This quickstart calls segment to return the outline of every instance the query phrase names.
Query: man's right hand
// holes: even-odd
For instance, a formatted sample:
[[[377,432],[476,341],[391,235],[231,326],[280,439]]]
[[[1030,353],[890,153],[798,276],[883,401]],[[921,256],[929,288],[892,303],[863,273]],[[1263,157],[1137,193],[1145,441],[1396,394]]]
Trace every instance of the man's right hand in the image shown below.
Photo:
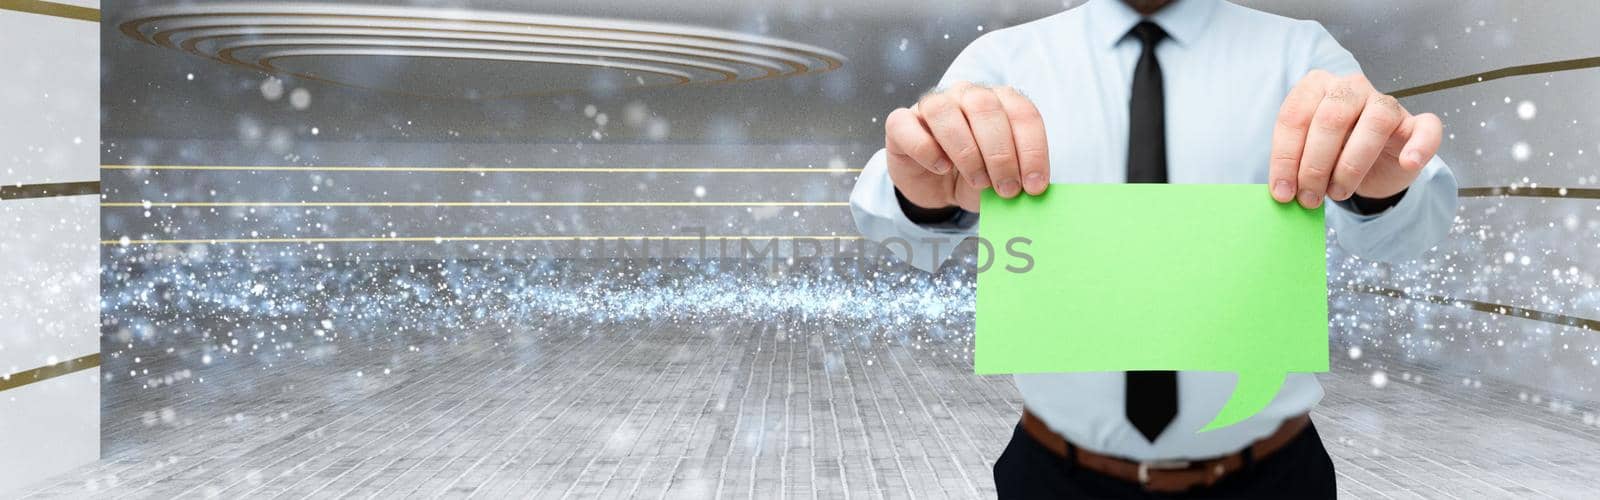
[[[1037,108],[1025,97],[1011,87],[988,88],[959,81],[949,88],[927,94],[913,107],[894,110],[885,121],[887,166],[892,182],[907,200],[918,207],[936,209],[958,206],[970,212],[978,212],[981,190],[992,187],[1001,197],[1010,198],[1025,192],[1031,195],[1041,195],[1049,185],[1050,168],[1045,129]]]

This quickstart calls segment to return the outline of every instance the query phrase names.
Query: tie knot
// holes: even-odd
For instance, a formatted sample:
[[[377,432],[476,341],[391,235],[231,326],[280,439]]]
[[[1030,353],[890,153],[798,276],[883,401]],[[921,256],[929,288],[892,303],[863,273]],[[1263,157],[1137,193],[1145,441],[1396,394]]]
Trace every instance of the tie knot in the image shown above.
[[[1168,34],[1158,25],[1149,21],[1141,21],[1130,30],[1130,34],[1140,39],[1146,49],[1154,48],[1155,44],[1165,38]]]

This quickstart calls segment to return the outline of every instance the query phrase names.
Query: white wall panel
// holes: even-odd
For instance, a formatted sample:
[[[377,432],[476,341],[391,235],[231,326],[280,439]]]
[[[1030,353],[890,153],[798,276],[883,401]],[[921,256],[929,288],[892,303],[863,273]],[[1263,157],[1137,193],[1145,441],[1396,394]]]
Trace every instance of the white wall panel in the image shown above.
[[[100,449],[99,383],[100,369],[92,368],[0,392],[0,498],[6,498],[7,494],[72,468],[98,459]]]
[[[98,178],[99,152],[99,25],[81,20],[0,10],[0,34],[5,34],[0,49],[0,68],[4,68],[0,83],[0,185],[34,184],[93,180]]]
[[[99,197],[95,194],[33,198],[0,199],[0,383],[0,405],[0,496],[98,459],[100,438],[99,369],[93,368],[64,373],[52,369],[35,378],[33,370],[99,353]],[[51,5],[21,2],[0,10],[0,69],[0,186],[97,181],[99,168],[99,24],[87,20],[18,11]],[[54,3],[98,9],[98,2],[71,0]]]
[[[12,373],[99,352],[99,323],[98,200],[95,195],[0,201],[0,257],[0,374]]]

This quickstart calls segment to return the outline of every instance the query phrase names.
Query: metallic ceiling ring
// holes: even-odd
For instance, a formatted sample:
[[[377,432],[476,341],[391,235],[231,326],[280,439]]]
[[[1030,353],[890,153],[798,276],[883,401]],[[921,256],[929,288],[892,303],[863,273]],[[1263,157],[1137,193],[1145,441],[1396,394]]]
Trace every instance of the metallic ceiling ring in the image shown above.
[[[262,66],[270,70],[280,72],[285,71],[272,64],[275,60],[301,57],[362,55],[367,56],[396,56],[434,58],[454,58],[517,62],[536,62],[623,69],[677,77],[687,81],[695,75],[689,73],[665,67],[589,58],[460,51],[388,49],[383,48],[302,48],[273,51],[263,55],[259,61]]]
[[[826,49],[770,37],[684,25],[611,19],[412,7],[282,3],[211,3],[138,9],[118,25],[121,32],[135,40],[240,67],[357,88],[420,95],[405,88],[374,88],[331,76],[290,70],[280,63],[285,60],[342,57],[395,57],[599,68],[669,77],[669,82],[637,78],[623,84],[630,88],[694,84],[723,84],[820,73],[842,67],[844,57]],[[469,90],[471,97],[501,97],[548,94],[578,90],[535,87],[498,95],[479,95]]]
[[[269,42],[249,41],[239,42],[240,46],[224,49],[230,58],[241,60],[254,59],[258,62],[292,52],[296,56],[319,55],[365,55],[412,56],[413,51],[420,57],[447,57],[457,53],[461,59],[517,61],[522,59],[491,57],[482,57],[486,54],[563,56],[574,59],[584,59],[602,62],[625,61],[640,63],[654,63],[656,68],[676,67],[718,74],[719,79],[731,81],[740,77],[740,71],[732,67],[693,59],[614,50],[553,47],[524,50],[526,46],[506,45],[496,46],[467,46],[445,42],[411,42],[400,40],[369,41],[366,45],[335,39],[331,40],[303,40],[299,44],[275,39]],[[240,50],[250,50],[249,56],[237,57]],[[335,48],[347,51],[339,53],[320,51]],[[684,77],[695,78],[696,73],[680,72]],[[369,50],[382,52],[360,52]]]
[[[837,68],[843,62],[824,58],[820,63],[818,59],[808,60],[786,52],[760,47],[745,47],[701,40],[680,44],[670,43],[679,40],[668,37],[621,33],[615,37],[624,40],[641,40],[653,42],[653,45],[644,45],[645,49],[683,54],[713,50],[737,51],[779,59],[760,66],[787,64],[795,70],[790,73],[770,72],[760,77],[745,79],[740,81],[753,81],[813,72],[822,72]],[[170,26],[164,26],[156,35],[149,37],[148,42],[160,46],[184,49],[202,56],[217,59],[204,53],[198,44],[207,40],[195,40],[199,36],[184,38],[186,32],[197,31],[210,34],[206,38],[213,36],[262,36],[255,33],[265,33],[275,29],[299,28],[285,25],[249,26],[232,25],[223,26],[194,19],[180,19]],[[347,22],[340,22],[317,24],[317,28],[352,29],[363,29],[358,27],[349,27]],[[711,55],[706,57],[731,62],[739,62],[747,58]],[[572,33],[572,30],[547,30],[541,29],[537,32]],[[598,41],[594,39],[577,39],[578,43]],[[210,30],[225,30],[218,33]]]
[[[409,20],[442,21],[520,27],[541,25],[612,31],[632,31],[644,33],[673,33],[708,38],[719,38],[748,43],[811,49],[816,48],[790,41],[724,30],[677,24],[616,19],[439,8],[356,5],[324,3],[258,2],[231,3],[208,3],[201,5],[173,5],[141,9],[132,16],[135,20],[172,17],[266,15],[311,17],[318,16],[335,16]]]
[[[254,36],[216,30],[206,34],[200,34],[184,39],[179,45],[184,51],[199,55],[228,53],[242,48],[296,43],[319,44],[331,44],[330,40],[341,40],[340,45],[361,45],[366,39],[378,45],[415,44],[426,46],[447,42],[467,44],[480,48],[493,47],[494,38],[456,38],[425,33],[407,34],[397,37],[378,37],[363,33],[332,35],[325,34],[281,32]],[[729,52],[692,48],[667,48],[650,44],[596,40],[578,40],[555,37],[540,36],[523,39],[526,44],[630,50],[655,54],[678,55],[745,64],[763,69],[764,76],[783,72],[791,67],[765,59]],[[500,44],[516,50],[519,44]]]
[[[551,37],[576,43],[615,42],[636,42],[658,50],[681,50],[688,49],[746,55],[784,61],[800,71],[833,69],[827,57],[811,57],[790,51],[769,47],[668,35],[613,32],[597,36],[594,31],[556,28],[531,28],[514,33],[462,29],[442,26],[419,27],[415,24],[383,20],[366,21],[362,20],[309,18],[270,18],[262,17],[246,21],[190,18],[178,19],[162,25],[158,33],[141,40],[151,44],[172,48],[187,48],[214,36],[262,37],[299,34],[369,36],[432,37],[455,39],[538,43],[539,39]]]

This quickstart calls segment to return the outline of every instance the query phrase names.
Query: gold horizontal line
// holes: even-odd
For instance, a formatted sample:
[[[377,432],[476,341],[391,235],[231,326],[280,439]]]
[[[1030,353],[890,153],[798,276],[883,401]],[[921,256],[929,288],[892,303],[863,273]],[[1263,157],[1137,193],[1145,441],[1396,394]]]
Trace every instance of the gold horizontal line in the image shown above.
[[[193,165],[101,165],[102,170],[182,170],[205,171],[273,171],[336,172],[415,172],[438,173],[573,173],[577,174],[594,173],[761,173],[832,173],[836,174],[861,172],[859,168],[747,168],[743,167],[713,168],[686,167],[682,168],[628,167],[431,167],[391,166],[215,166]]]
[[[6,10],[64,18],[98,23],[101,19],[100,10],[96,9],[39,0],[0,0],[0,10]]]
[[[1398,98],[1417,95],[1509,77],[1600,67],[1600,56],[1506,67],[1394,91],[1389,94]]]
[[[45,366],[10,374],[0,378],[0,391],[5,391],[83,370],[100,366],[101,361],[99,352],[77,358]]]
[[[1425,302],[1489,313],[1575,327],[1592,331],[1600,331],[1600,320],[1579,317],[1501,304],[1433,295],[1408,293],[1398,289],[1359,284],[1349,284],[1346,289],[1356,292],[1414,301]]]
[[[86,195],[99,194],[101,184],[97,181],[84,181],[82,182],[73,182],[38,184],[0,185],[0,200],[39,198]]]
[[[101,203],[104,208],[147,208],[212,207],[439,207],[848,207],[849,202],[653,202],[649,201],[633,202],[584,202],[580,201],[566,202],[496,202],[492,201],[478,202],[149,202],[130,202],[119,201]]]
[[[100,205],[106,208],[147,208],[212,207],[462,207],[848,207],[849,201],[790,202],[774,201],[731,202],[701,201],[676,202],[666,201],[624,201],[602,202],[575,201],[525,202],[502,201],[462,202],[313,202],[309,201],[289,202],[247,201],[225,202],[157,202],[107,201]],[[1501,196],[1600,199],[1600,188],[1489,186],[1460,188],[1457,193],[1463,197],[1490,197]],[[0,199],[6,199],[5,187],[0,187]],[[98,192],[98,182],[95,189],[84,193]]]
[[[734,236],[657,235],[611,235],[577,236],[566,235],[562,236],[465,236],[443,237],[324,237],[302,238],[224,238],[202,239],[138,240],[129,239],[126,245],[133,246],[195,244],[310,244],[333,243],[408,243],[491,242],[585,241],[614,240],[668,240],[672,241],[763,240],[791,240],[804,239],[827,240],[860,240],[861,236],[838,236],[826,235],[812,236],[790,235]],[[119,240],[102,240],[104,246],[119,246],[124,244]]]

